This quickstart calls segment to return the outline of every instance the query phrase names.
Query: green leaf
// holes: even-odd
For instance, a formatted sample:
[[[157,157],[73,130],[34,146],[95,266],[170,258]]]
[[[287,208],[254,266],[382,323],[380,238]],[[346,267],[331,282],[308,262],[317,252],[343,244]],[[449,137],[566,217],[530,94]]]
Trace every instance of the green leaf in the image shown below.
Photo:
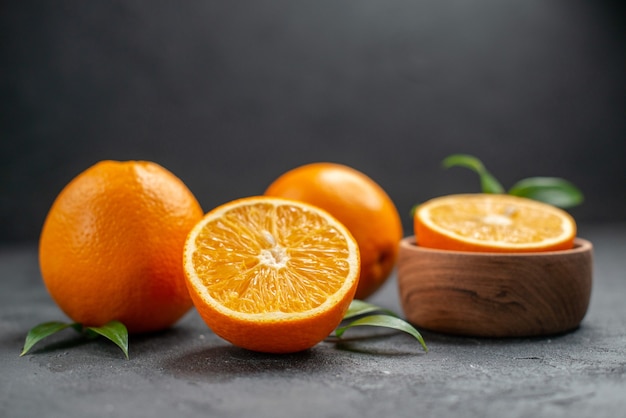
[[[455,166],[460,166],[468,168],[478,173],[486,170],[482,162],[476,157],[466,154],[454,154],[443,159],[442,163],[445,168],[449,168]]]
[[[351,303],[348,310],[343,318],[344,320],[352,318],[358,316],[375,312],[383,312],[388,315],[398,317],[393,311],[385,309],[370,303],[355,299]]]
[[[374,326],[390,328],[405,332],[416,338],[422,346],[425,352],[429,351],[422,336],[414,327],[407,322],[395,316],[377,314],[362,317],[351,322],[344,326],[340,327],[335,330],[335,335],[339,338],[341,338],[345,331],[350,328],[357,326]]]
[[[583,193],[574,185],[570,182],[561,178],[553,177],[531,177],[519,181],[507,192],[512,195],[524,197],[540,201],[562,208],[570,208],[581,204],[584,199]]]
[[[127,359],[129,359],[128,348],[128,332],[126,326],[122,323],[118,321],[112,321],[100,327],[86,327],[85,329],[96,333],[108,339],[114,343],[122,350],[125,355]]]
[[[129,358],[128,351],[128,332],[126,327],[119,321],[112,321],[101,327],[84,327],[79,323],[67,323],[55,321],[40,324],[31,329],[28,333],[26,337],[24,346],[20,356],[24,355],[37,343],[43,339],[51,335],[68,328],[72,328],[87,338],[93,338],[98,336],[102,336],[108,339],[117,345],[124,353],[127,359]]]
[[[473,156],[465,154],[454,154],[445,158],[442,163],[445,168],[451,168],[449,167],[459,166],[467,168],[475,172],[479,175],[482,191],[484,193],[503,194],[505,190],[498,180],[488,171],[480,160]]]
[[[47,337],[63,330],[70,327],[74,327],[78,324],[72,323],[67,323],[56,321],[51,321],[40,324],[32,328],[28,333],[26,337],[24,346],[20,356],[24,355],[37,343],[43,339]]]

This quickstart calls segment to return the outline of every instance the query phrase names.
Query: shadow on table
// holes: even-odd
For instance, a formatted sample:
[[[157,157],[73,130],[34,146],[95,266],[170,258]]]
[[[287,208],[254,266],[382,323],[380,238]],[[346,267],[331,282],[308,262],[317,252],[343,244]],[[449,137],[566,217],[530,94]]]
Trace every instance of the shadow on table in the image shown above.
[[[527,337],[507,337],[503,338],[466,336],[441,333],[424,330],[420,331],[427,344],[429,344],[433,347],[444,346],[453,346],[460,347],[481,345],[479,346],[515,346],[525,344],[530,344],[552,342],[556,343],[561,341],[574,342],[581,338],[586,338],[587,333],[593,332],[593,327],[584,324],[574,329],[561,333]]]
[[[306,373],[311,374],[320,373],[336,366],[336,361],[315,349],[289,354],[269,354],[253,352],[233,346],[224,341],[224,345],[206,347],[186,352],[176,357],[165,359],[162,365],[165,370],[176,377],[190,379],[229,380],[239,377],[259,375],[282,375]]]
[[[206,345],[163,360],[162,367],[169,373],[178,378],[209,380],[229,380],[241,377],[260,376],[288,376],[305,374],[311,376],[336,372],[361,361],[363,353],[370,358],[399,358],[403,357],[410,358],[425,354],[417,341],[400,344],[394,341],[396,334],[392,332],[367,336],[362,335],[341,339],[330,337],[310,349],[290,354],[270,354],[251,351],[234,346],[222,340],[209,340]],[[358,358],[353,354],[359,354]]]

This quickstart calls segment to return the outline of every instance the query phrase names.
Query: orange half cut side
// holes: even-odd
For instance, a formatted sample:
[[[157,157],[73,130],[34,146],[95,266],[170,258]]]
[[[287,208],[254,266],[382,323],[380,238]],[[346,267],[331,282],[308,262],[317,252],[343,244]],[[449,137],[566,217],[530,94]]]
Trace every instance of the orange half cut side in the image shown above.
[[[227,203],[209,212],[192,230],[188,236],[184,251],[184,268],[191,297],[201,317],[216,334],[235,345],[255,351],[279,353],[300,351],[311,347],[326,338],[341,321],[355,293],[359,275],[359,251],[355,240],[342,224],[322,209],[303,203],[275,197],[250,197]]]
[[[576,225],[573,217],[563,210],[548,204],[525,198],[502,194],[462,194],[445,196],[432,199],[417,207],[414,217],[414,225],[417,242],[419,246],[448,250],[494,252],[522,252],[567,250],[572,248],[576,234]]]

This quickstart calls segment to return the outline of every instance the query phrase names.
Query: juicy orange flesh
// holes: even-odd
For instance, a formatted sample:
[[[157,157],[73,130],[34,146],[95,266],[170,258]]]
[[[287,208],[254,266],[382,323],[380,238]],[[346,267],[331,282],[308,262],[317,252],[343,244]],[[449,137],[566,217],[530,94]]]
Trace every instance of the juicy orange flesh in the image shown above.
[[[495,241],[504,243],[517,244],[539,243],[547,239],[560,236],[563,232],[562,218],[554,214],[528,206],[516,205],[510,202],[492,202],[481,204],[477,202],[457,202],[453,204],[443,205],[430,209],[430,219],[436,225],[457,235],[479,241]]]
[[[257,205],[236,207],[206,224],[197,238],[193,261],[195,271],[212,298],[222,305],[232,310],[243,313],[300,312],[311,310],[324,302],[341,287],[350,270],[348,245],[340,232],[317,214],[286,205]]]

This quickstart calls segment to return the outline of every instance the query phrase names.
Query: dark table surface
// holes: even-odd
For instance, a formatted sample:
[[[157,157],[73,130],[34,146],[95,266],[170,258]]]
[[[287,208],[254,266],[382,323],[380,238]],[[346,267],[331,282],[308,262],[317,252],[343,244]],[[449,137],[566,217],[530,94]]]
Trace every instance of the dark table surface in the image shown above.
[[[130,360],[126,360],[118,348],[102,339],[85,342],[70,329],[42,341],[27,356],[19,357],[27,330],[42,321],[67,320],[50,299],[40,279],[35,244],[0,248],[0,417],[90,417],[94,416],[173,417],[204,416],[229,417],[253,416],[260,417],[423,417],[427,416],[500,417],[626,417],[626,224],[580,227],[580,236],[594,243],[594,284],[590,308],[579,329],[568,334],[541,338],[497,339],[465,338],[422,332],[430,351],[425,354],[418,343],[406,334],[363,328],[347,336],[343,342],[325,341],[305,352],[283,356],[253,353],[232,346],[212,334],[193,310],[172,329],[161,333],[130,338]],[[400,311],[395,276],[370,301]]]

